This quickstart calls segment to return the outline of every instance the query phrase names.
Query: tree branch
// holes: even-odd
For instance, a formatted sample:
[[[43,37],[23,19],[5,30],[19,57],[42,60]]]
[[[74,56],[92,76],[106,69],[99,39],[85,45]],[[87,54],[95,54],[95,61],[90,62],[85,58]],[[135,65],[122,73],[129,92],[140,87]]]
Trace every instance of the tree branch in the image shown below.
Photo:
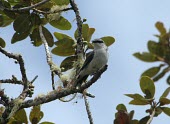
[[[78,43],[82,42],[82,25],[83,23],[80,16],[79,10],[75,2],[73,1],[75,0],[70,0],[70,3],[75,13],[76,17],[77,24],[78,30]]]
[[[4,10],[15,12],[22,12],[30,10],[39,6],[46,3],[47,2],[51,0],[42,0],[42,1],[33,5],[27,7],[19,8],[14,8],[16,9],[12,8],[8,8],[2,7],[2,6],[1,4],[1,9]]]
[[[72,10],[72,7],[68,8],[66,8],[56,11],[52,12],[48,11],[44,11],[33,8],[35,9],[32,9],[38,13],[43,14],[51,14],[63,12],[67,11]]]
[[[50,67],[53,65],[51,65],[52,59],[52,55],[51,57],[50,51],[48,45],[48,44],[42,30],[42,26],[40,24],[39,29],[40,37],[44,45],[45,49],[47,62]]]
[[[76,17],[78,32],[77,46],[76,53],[78,57],[78,59],[82,60],[83,58],[84,60],[84,47],[82,33],[82,26],[83,22],[82,22],[78,8],[74,1],[75,0],[70,0],[70,3],[75,13]]]
[[[90,124],[94,124],[92,116],[90,109],[90,106],[88,102],[86,94],[86,90],[84,90],[83,95],[85,103],[87,113],[89,120]]]
[[[21,55],[17,54],[15,54],[8,52],[0,47],[0,52],[10,58],[15,59],[18,63],[20,67],[20,71],[22,76],[22,82],[21,80],[23,87],[23,89],[21,93],[17,98],[13,99],[10,100],[12,101],[7,100],[9,101],[5,102],[6,104],[4,113],[2,115],[3,119],[1,120],[0,121],[2,123],[7,123],[8,121],[15,113],[20,108],[21,104],[27,96],[28,96],[32,93],[31,92],[29,92],[33,90],[33,86],[31,86],[32,84],[28,81],[27,77],[26,72],[24,61]],[[12,80],[1,80],[1,82],[13,82],[18,83],[18,81],[16,77],[14,76],[12,76]],[[34,78],[32,82],[33,84],[33,81],[37,78]],[[1,98],[3,97],[2,95]]]
[[[21,55],[17,54],[10,53],[6,51],[4,49],[3,50],[1,46],[0,48],[0,52],[7,56],[7,57],[12,58],[18,61],[19,64],[22,77],[23,85],[24,85],[24,89],[22,90],[24,90],[29,87],[26,86],[28,86],[28,82],[26,74],[26,71],[24,65],[24,61]]]
[[[22,85],[23,83],[23,82],[19,80],[7,79],[2,79],[4,80],[0,80],[0,83],[5,83],[18,84]]]
[[[83,93],[83,91],[89,87],[94,83],[97,81],[104,71],[106,71],[107,67],[108,66],[104,66],[103,68],[98,71],[99,72],[95,74],[87,83],[82,85],[79,89],[74,88],[76,87],[72,88],[66,88],[55,90],[52,91],[45,95],[39,96],[34,99],[27,100],[23,102],[20,108],[20,109],[25,108],[27,108],[32,106],[36,106],[41,104],[50,102],[63,97],[76,93]]]
[[[40,24],[39,29],[40,37],[44,45],[45,49],[47,62],[50,68],[51,72],[52,81],[52,85],[53,91],[55,89],[54,82],[54,74],[57,74],[60,78],[62,74],[60,69],[57,65],[53,63],[51,54],[49,49],[48,44],[45,37],[43,33],[42,27]]]
[[[152,114],[151,113],[150,118],[147,122],[147,124],[151,124],[152,121],[154,117],[155,113],[155,109],[153,109]]]

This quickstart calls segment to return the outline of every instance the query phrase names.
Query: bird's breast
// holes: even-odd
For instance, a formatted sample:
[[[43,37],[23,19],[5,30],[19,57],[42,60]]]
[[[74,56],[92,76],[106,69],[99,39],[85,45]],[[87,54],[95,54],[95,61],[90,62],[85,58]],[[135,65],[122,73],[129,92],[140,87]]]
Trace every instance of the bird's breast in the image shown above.
[[[93,58],[92,63],[93,67],[92,68],[97,70],[101,68],[102,67],[107,64],[108,60],[108,54],[106,50],[100,49],[96,51],[94,55],[94,60]]]

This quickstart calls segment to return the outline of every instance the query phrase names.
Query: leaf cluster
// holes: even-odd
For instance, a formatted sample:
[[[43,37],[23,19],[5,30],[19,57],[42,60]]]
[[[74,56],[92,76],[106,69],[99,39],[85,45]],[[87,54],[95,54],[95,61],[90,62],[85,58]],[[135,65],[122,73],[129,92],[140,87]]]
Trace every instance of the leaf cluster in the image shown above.
[[[150,107],[150,108],[146,110],[146,113],[150,114],[146,116],[140,120],[134,120],[136,121],[124,119],[128,117],[128,118],[132,117],[127,113],[126,107],[125,106],[121,104],[116,107],[120,109],[116,109],[118,110],[122,110],[122,109],[128,114],[125,114],[123,115],[123,119],[116,116],[116,119],[114,120],[118,119],[122,121],[129,121],[128,124],[146,124],[147,122],[150,118],[150,116],[153,112],[153,111],[155,112],[154,117],[155,117],[159,116],[162,112],[169,116],[170,116],[170,108],[166,106],[170,104],[170,99],[166,97],[169,95],[170,91],[170,87],[167,88],[160,97],[159,100],[160,101],[155,101],[155,86],[154,82],[150,77],[146,76],[142,76],[140,80],[140,88],[143,93],[144,94],[137,94],[139,93],[131,94],[124,94],[127,96],[133,99],[129,102],[129,104],[136,105],[144,106],[145,105],[149,105]],[[118,124],[120,124],[119,122]],[[119,111],[118,112],[119,114]]]
[[[73,55],[75,55],[76,47],[76,41],[78,37],[78,29],[76,30],[74,34],[74,38],[71,37],[64,33],[57,32],[51,33],[45,26],[48,24],[54,27],[55,28],[62,30],[70,30],[72,26],[70,22],[60,14],[63,12],[59,10],[65,9],[68,5],[70,0],[52,0],[40,6],[39,6],[35,9],[24,11],[10,11],[7,9],[18,9],[29,6],[33,4],[35,4],[41,1],[42,0],[38,0],[23,2],[23,0],[9,0],[7,1],[3,0],[0,4],[5,8],[9,8],[2,11],[0,9],[0,27],[5,27],[13,23],[13,27],[15,31],[15,32],[11,40],[12,45],[13,44],[22,41],[28,37],[31,39],[31,43],[35,46],[37,47],[41,45],[43,43],[40,37],[39,26],[39,25],[43,25],[43,26],[42,30],[49,47],[53,47],[51,51],[54,55],[65,57],[66,57],[62,62],[60,66],[61,69],[62,67],[62,71],[67,71],[67,70],[72,68],[74,63],[75,62],[77,58]],[[88,24],[83,24],[82,27],[82,34],[84,41],[84,42],[89,49],[93,49],[93,45],[90,41],[95,31],[95,28],[91,28]],[[115,39],[113,37],[109,36],[105,36],[100,38],[103,39],[107,46],[109,46],[114,43]],[[6,44],[4,40],[0,37],[0,46],[4,48]],[[57,40],[56,42],[54,38],[54,36]]]
[[[21,8],[30,6],[33,4],[40,2],[40,0],[34,0],[33,2],[29,0],[25,2],[22,0],[2,0],[0,3],[1,8],[3,8],[0,12],[0,27],[4,27],[8,26],[13,23],[13,27],[15,31],[15,32],[11,40],[12,44],[25,39],[29,36],[34,46],[39,46],[43,43],[42,42],[40,38],[38,30],[38,26],[41,25],[45,26],[45,25],[49,24],[54,27],[61,30],[67,30],[71,29],[71,23],[65,18],[60,14],[62,9],[67,7],[68,3],[69,5],[69,0],[52,0],[40,6],[40,8],[29,10],[31,9],[25,10],[20,10]],[[53,36],[47,28],[43,27],[43,32],[45,35],[46,40],[48,41],[48,45],[51,47],[53,46],[54,42]],[[5,42],[1,37],[0,41],[0,45],[1,47],[5,47]],[[49,9],[53,8],[53,11],[57,11],[59,12],[50,13],[52,10]],[[51,19],[51,18],[55,18],[56,19]]]
[[[133,110],[129,112],[127,110],[126,106],[123,104],[119,104],[119,106],[118,104],[116,108],[117,112],[115,114],[115,119],[113,123],[116,124],[138,124],[138,120],[134,119],[133,118],[134,114],[134,110]]]
[[[148,52],[142,52],[144,53],[137,52],[133,54],[135,57],[145,62],[160,62],[160,65],[155,67],[152,67],[143,72],[141,76],[147,76],[151,77],[154,81],[158,81],[161,78],[168,72],[170,71],[170,38],[170,31],[167,31],[164,26],[162,22],[157,22],[155,25],[155,26],[159,32],[159,34],[154,36],[158,38],[158,41],[149,40],[147,45],[148,49]],[[170,84],[170,76],[168,76],[167,81],[168,84]]]
[[[41,111],[41,107],[39,106],[34,106],[31,110],[29,114],[29,120],[28,122],[28,118],[25,110],[23,109],[20,110],[16,112],[14,116],[11,118],[10,119],[8,123],[9,124],[21,124],[25,123],[23,124],[28,124],[30,120],[30,123],[33,124],[54,124],[54,123],[46,121],[42,122],[40,122],[43,117],[44,117],[44,113]],[[3,109],[3,107],[0,108]]]

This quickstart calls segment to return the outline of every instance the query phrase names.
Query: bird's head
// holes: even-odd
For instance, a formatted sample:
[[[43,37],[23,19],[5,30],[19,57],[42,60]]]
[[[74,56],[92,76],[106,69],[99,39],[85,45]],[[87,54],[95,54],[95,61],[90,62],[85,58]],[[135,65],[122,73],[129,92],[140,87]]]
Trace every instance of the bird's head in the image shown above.
[[[94,48],[95,49],[99,49],[107,46],[105,44],[104,41],[101,39],[95,39],[92,41]]]

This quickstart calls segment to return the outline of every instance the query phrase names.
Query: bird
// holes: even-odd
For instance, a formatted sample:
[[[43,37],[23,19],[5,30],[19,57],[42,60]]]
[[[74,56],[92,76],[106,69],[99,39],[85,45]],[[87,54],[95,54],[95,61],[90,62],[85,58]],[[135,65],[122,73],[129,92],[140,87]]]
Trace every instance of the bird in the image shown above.
[[[91,50],[90,52],[86,54],[86,58],[84,63],[80,70],[78,75],[77,77],[76,86],[81,86],[83,82],[87,79],[89,75],[93,75],[94,74],[104,66],[107,64],[108,60],[108,49],[105,43],[102,39],[94,39],[92,42],[94,48],[92,52]]]

